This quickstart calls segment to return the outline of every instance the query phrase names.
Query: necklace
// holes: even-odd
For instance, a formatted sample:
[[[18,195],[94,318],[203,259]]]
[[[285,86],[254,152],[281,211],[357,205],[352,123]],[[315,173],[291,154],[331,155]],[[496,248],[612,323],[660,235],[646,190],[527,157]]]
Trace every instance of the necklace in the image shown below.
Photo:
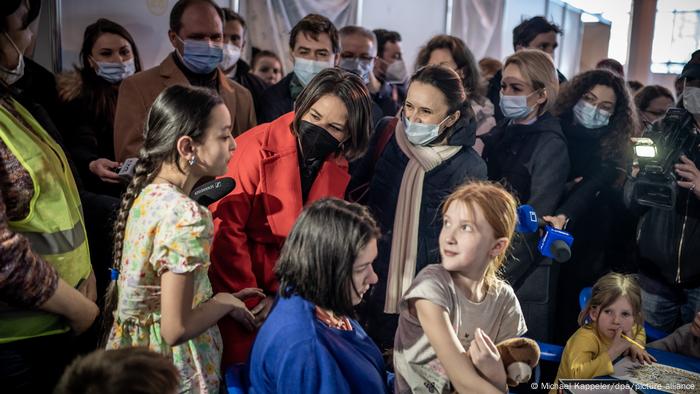
[[[154,180],[159,179],[163,181],[165,182],[163,183],[170,185],[174,187],[180,191],[182,191],[182,188],[178,186],[178,185],[166,178],[158,175],[153,178]]]
[[[316,318],[325,324],[329,327],[345,331],[352,331],[352,325],[347,317],[336,317],[332,315],[326,311],[316,306],[315,309]]]

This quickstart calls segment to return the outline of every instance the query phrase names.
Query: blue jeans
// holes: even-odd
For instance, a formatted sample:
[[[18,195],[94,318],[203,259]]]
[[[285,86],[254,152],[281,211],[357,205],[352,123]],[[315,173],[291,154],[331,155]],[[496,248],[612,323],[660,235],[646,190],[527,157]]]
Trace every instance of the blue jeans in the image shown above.
[[[666,332],[670,333],[682,324],[688,323],[693,321],[695,312],[700,310],[700,287],[691,289],[679,289],[676,296],[672,296],[665,294],[647,292],[642,287],[642,301],[644,317],[645,321],[654,327]]]

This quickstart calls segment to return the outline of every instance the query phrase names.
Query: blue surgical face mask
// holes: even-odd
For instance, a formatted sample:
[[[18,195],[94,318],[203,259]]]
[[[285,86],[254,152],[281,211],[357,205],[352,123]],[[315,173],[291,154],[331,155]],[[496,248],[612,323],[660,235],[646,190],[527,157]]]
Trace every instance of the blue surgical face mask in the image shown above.
[[[409,141],[415,145],[427,145],[438,137],[440,133],[440,127],[449,117],[447,117],[437,124],[430,124],[411,122],[403,113],[402,115],[405,127],[405,132]]]
[[[610,112],[600,109],[582,99],[581,98],[573,108],[573,111],[576,121],[584,127],[588,129],[596,129],[608,125],[611,114]]]
[[[304,87],[321,71],[327,68],[333,67],[332,60],[324,61],[318,61],[295,57],[294,64],[294,72],[297,77]]]
[[[119,82],[135,73],[135,64],[133,58],[125,62],[101,62],[95,61],[96,65],[97,65],[96,74],[108,82],[113,84]]]
[[[182,61],[187,68],[194,73],[199,74],[208,74],[214,71],[223,58],[223,48],[219,45],[210,45],[207,41],[187,39],[184,41],[178,37],[184,46],[183,54],[181,56]]]
[[[346,71],[351,72],[361,77],[364,83],[368,84],[370,80],[370,74],[373,68],[373,62],[371,59],[370,61],[355,57],[353,58],[341,58],[339,65],[339,69],[340,68]]]
[[[527,99],[532,93],[526,96],[504,95],[501,91],[499,105],[502,112],[506,118],[515,120],[527,117],[534,109],[527,105]]]

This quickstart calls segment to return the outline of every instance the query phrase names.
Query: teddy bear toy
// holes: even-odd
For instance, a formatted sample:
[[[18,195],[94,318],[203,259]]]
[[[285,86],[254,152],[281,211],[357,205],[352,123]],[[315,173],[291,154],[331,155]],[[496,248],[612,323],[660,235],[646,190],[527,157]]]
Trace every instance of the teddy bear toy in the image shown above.
[[[512,338],[501,342],[496,345],[501,357],[507,376],[507,384],[512,387],[516,386],[522,383],[529,381],[532,374],[532,370],[538,364],[540,356],[540,349],[535,340],[527,338]]]

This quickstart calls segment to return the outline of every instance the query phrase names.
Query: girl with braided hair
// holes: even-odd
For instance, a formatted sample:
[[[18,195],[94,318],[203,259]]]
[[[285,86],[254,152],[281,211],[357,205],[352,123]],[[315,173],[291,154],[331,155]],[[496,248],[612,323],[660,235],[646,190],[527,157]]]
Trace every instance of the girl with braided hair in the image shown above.
[[[141,346],[163,354],[172,359],[180,375],[180,392],[199,393],[219,393],[222,341],[216,322],[227,314],[243,324],[252,322],[254,317],[241,300],[250,295],[263,295],[259,289],[245,289],[237,293],[213,293],[207,274],[213,225],[210,212],[187,196],[200,178],[223,175],[236,143],[232,139],[230,114],[220,97],[205,89],[180,86],[171,86],[162,92],[151,107],[144,131],[145,143],[140,153],[134,176],[123,198],[115,225],[115,238],[113,280],[108,289],[105,311],[105,325],[109,328],[106,349]]]

